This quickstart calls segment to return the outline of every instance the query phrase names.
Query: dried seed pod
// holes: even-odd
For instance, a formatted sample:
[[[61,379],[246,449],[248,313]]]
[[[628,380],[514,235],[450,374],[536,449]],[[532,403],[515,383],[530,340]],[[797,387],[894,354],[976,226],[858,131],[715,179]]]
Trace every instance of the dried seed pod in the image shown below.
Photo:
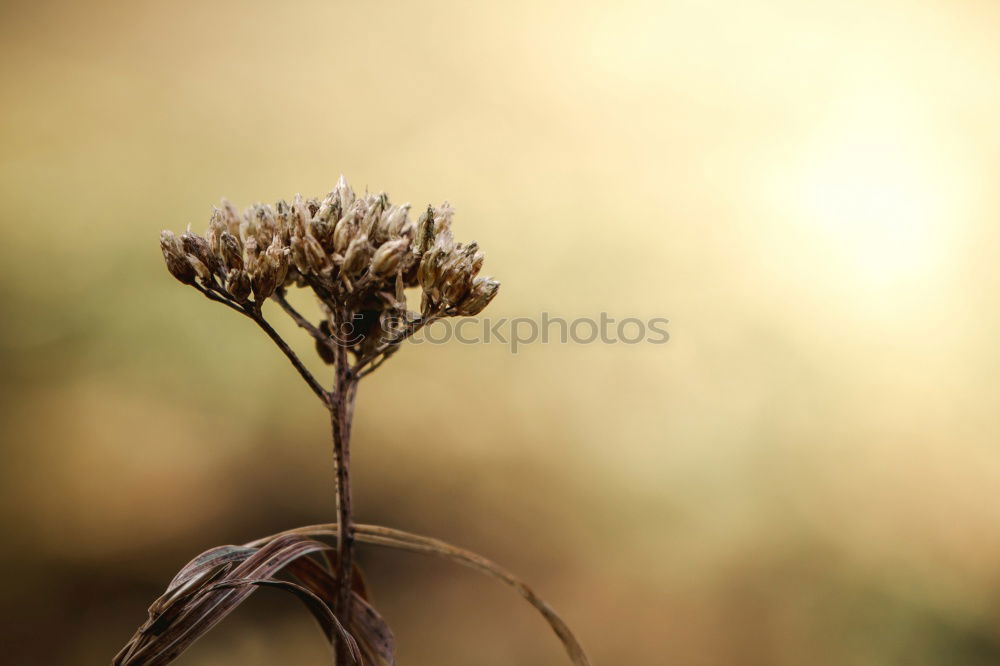
[[[277,285],[274,272],[267,268],[267,262],[261,262],[259,269],[256,273],[251,275],[251,284],[255,302],[261,303],[273,294],[276,289]]]
[[[333,234],[333,243],[334,251],[341,254],[345,252],[352,241],[358,233],[359,229],[356,213],[353,210],[348,212],[345,216],[338,221]]]
[[[179,281],[185,284],[194,284],[196,275],[196,271],[187,258],[181,242],[172,231],[162,230],[160,240],[160,246],[169,272]]]
[[[443,266],[451,260],[455,247],[451,232],[445,230],[436,236],[434,244],[428,252],[424,254],[418,269],[417,280],[424,290],[435,296],[442,276]]]
[[[376,245],[380,244],[388,239],[383,221],[383,217],[390,208],[388,197],[383,193],[376,195],[369,195],[365,200],[366,208],[361,221],[361,228]]]
[[[424,255],[419,265],[417,277],[419,283],[425,291],[432,291],[436,286],[439,275],[441,252],[440,248],[434,247]]]
[[[475,277],[481,269],[485,258],[485,254],[479,250],[478,242],[473,241],[466,245],[462,249],[462,255],[468,264],[467,269],[471,277]]]
[[[384,214],[381,222],[381,226],[386,238],[400,238],[408,227],[412,227],[412,222],[407,218],[411,204],[407,203],[400,206],[393,206]]]
[[[464,316],[474,316],[480,313],[493,299],[496,295],[499,289],[500,283],[492,278],[485,276],[481,276],[474,279],[468,293],[457,308],[457,314]]]
[[[427,209],[422,213],[417,222],[416,227],[416,235],[414,243],[414,250],[417,256],[421,256],[429,250],[434,240],[434,208],[428,204]]]
[[[220,210],[215,208],[210,219],[208,228],[205,235],[205,238],[211,249],[217,256],[221,256],[221,235],[228,230],[225,220],[225,214]]]
[[[305,203],[305,209],[307,212],[305,219],[307,221],[313,217],[318,211],[320,206],[320,202],[319,199],[313,197],[306,200]]]
[[[330,266],[330,260],[319,241],[313,236],[307,233],[303,240],[303,246],[307,261],[308,266],[313,273],[320,274]]]
[[[274,209],[275,213],[275,233],[281,236],[283,241],[286,245],[290,243],[292,235],[295,233],[295,227],[294,214],[291,206],[284,200],[279,200],[275,205]]]
[[[376,276],[385,277],[390,275],[396,272],[409,248],[409,243],[408,239],[397,239],[388,241],[381,245],[375,252],[372,258],[371,267],[372,271]]]
[[[217,273],[223,275],[220,263],[213,251],[208,241],[204,238],[189,231],[182,234],[180,238],[185,253],[197,259],[199,263],[205,267],[208,274],[202,279],[211,279],[211,275]],[[199,269],[199,276],[202,272]]]
[[[300,194],[297,193],[293,199],[292,210],[292,222],[293,232],[303,235],[305,234],[307,225],[312,217],[310,210],[309,203],[303,200]]]
[[[339,203],[342,211],[346,212],[353,204],[355,200],[355,194],[347,182],[343,175],[341,175],[332,193]]]
[[[330,223],[335,223],[342,215],[341,203],[335,189],[329,193],[325,199],[321,202],[318,210],[314,216],[313,220],[317,222]]]
[[[246,251],[245,270],[252,275],[256,273],[259,269],[259,265],[262,252],[260,250],[256,238],[252,237],[246,239],[245,246]]]
[[[298,234],[291,237],[290,245],[292,264],[300,273],[305,274],[309,272],[309,262],[306,253],[303,239]]]
[[[289,250],[281,244],[281,238],[276,236],[257,263],[255,273],[251,274],[251,283],[256,302],[262,302],[272,295],[278,286],[283,284],[288,271],[289,261]]]
[[[342,269],[345,274],[349,276],[354,276],[358,275],[365,270],[371,257],[371,248],[366,235],[363,234],[352,240],[345,254]]]
[[[485,254],[482,252],[477,252],[470,257],[471,271],[473,277],[477,275],[480,271],[484,263],[485,258]]]
[[[289,257],[290,252],[288,248],[283,245],[280,239],[276,237],[265,252],[265,257],[275,274],[275,280],[278,285],[283,283],[288,271],[290,262]]]
[[[223,218],[228,231],[235,236],[240,237],[240,228],[242,220],[241,216],[237,208],[230,202],[224,198],[221,201]]]
[[[439,287],[443,300],[447,305],[452,306],[460,302],[466,294],[472,282],[471,262],[461,255],[451,257],[446,265],[442,267]]]
[[[247,303],[252,289],[250,277],[245,271],[234,268],[228,272],[225,285],[227,292],[232,296],[234,300],[240,303]]]
[[[255,237],[260,247],[267,247],[272,241],[276,235],[280,235],[274,211],[269,205],[259,203],[254,205],[246,212],[244,224],[241,228],[243,232],[244,240],[250,236]]]
[[[220,248],[219,253],[224,267],[227,272],[233,269],[243,270],[244,266],[242,245],[238,238],[227,231],[220,233],[219,242]]]
[[[268,204],[259,204],[257,209],[258,223],[261,228],[272,237],[280,234],[281,230],[279,228],[276,215],[274,209]]]
[[[193,255],[187,253],[186,257],[189,263],[192,267],[199,278],[204,282],[210,282],[212,279],[212,272],[203,262]]]

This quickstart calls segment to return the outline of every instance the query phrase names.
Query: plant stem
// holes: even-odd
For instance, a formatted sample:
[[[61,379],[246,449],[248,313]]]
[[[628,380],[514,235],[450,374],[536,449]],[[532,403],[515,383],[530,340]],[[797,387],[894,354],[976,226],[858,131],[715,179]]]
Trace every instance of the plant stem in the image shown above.
[[[305,330],[318,342],[325,345],[330,345],[329,336],[325,335],[294,308],[287,300],[284,288],[280,288],[272,296],[272,300],[278,303],[281,307],[293,320],[297,325]]]
[[[335,389],[331,397],[330,408],[334,458],[335,458],[338,523],[338,569],[335,614],[344,626],[350,628],[352,608],[352,588],[354,529],[351,499],[350,470],[350,435],[358,380],[349,363],[346,348],[338,344],[336,351],[336,372]],[[337,666],[347,665],[350,652],[345,641],[337,640],[335,648]],[[343,312],[337,314],[337,318],[343,321]]]
[[[244,311],[270,337],[286,356],[316,395],[329,407],[331,397],[304,365],[295,353],[257,310]]]

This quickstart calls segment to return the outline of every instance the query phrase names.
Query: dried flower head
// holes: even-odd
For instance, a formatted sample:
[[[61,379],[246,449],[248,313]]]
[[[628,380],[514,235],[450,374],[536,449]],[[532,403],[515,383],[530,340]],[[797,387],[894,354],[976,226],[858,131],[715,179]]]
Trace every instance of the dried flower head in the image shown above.
[[[372,355],[385,355],[389,348],[417,328],[441,317],[475,315],[495,297],[500,283],[478,277],[485,257],[476,243],[455,243],[451,230],[454,211],[447,202],[438,207],[427,206],[416,221],[410,218],[410,204],[394,205],[385,193],[357,195],[342,177],[323,199],[305,199],[300,195],[271,204],[256,203],[242,213],[226,200],[212,212],[204,238],[188,230],[179,236],[164,230],[160,244],[170,273],[180,281],[255,318],[260,318],[262,303],[275,296],[284,309],[291,310],[282,294],[291,286],[310,288],[318,299],[327,318],[315,325],[305,321],[328,357],[334,344],[345,346],[363,362],[370,362]],[[406,287],[421,288],[420,313],[407,313]],[[383,323],[388,320],[410,322],[407,330],[389,330]]]

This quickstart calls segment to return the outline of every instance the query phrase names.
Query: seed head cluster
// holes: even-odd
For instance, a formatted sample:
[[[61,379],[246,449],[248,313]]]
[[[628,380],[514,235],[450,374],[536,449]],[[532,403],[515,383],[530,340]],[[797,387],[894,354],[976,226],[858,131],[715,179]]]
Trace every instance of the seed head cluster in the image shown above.
[[[222,299],[246,311],[260,313],[262,302],[292,286],[312,288],[328,316],[320,325],[325,331],[349,321],[360,344],[373,348],[393,335],[385,321],[425,322],[445,316],[469,316],[479,314],[495,296],[500,285],[494,278],[479,275],[485,256],[476,243],[456,243],[451,230],[454,212],[447,202],[438,207],[428,206],[415,221],[410,218],[410,204],[393,205],[385,193],[357,195],[342,176],[333,190],[322,200],[295,196],[291,202],[279,201],[274,205],[256,204],[241,213],[225,199],[213,212],[204,237],[189,231],[179,234],[164,230],[159,241],[169,272],[182,283],[192,285],[216,300]],[[420,287],[421,296],[420,313],[407,311],[405,288]]]

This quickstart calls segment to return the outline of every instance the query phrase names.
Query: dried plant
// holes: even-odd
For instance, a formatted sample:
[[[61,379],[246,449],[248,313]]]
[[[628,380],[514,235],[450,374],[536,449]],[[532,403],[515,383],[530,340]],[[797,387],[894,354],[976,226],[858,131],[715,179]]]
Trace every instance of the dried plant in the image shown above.
[[[543,615],[563,644],[573,664],[589,665],[582,647],[559,616],[524,583],[485,558],[437,540],[383,527],[353,523],[351,502],[350,435],[358,383],[397,351],[402,341],[441,317],[477,315],[495,297],[500,283],[479,274],[484,258],[476,243],[455,243],[451,229],[453,211],[448,204],[427,208],[414,223],[409,216],[409,205],[393,206],[385,194],[356,195],[342,177],[324,200],[295,198],[290,202],[252,206],[241,215],[227,200],[213,212],[206,234],[162,232],[160,243],[169,272],[181,282],[252,320],[274,341],[329,412],[336,474],[337,522],[300,528],[238,546],[223,546],[206,551],[184,566],[149,610],[149,617],[113,661],[114,666],[163,665],[174,659],[262,585],[294,592],[314,615],[332,645],[336,663],[395,664],[393,635],[370,601],[353,553],[356,542],[442,556],[492,576],[513,587]],[[327,390],[265,318],[262,305],[270,298],[314,339],[317,354],[333,369],[332,387]],[[321,307],[322,320],[314,324],[293,308],[285,294],[292,286],[311,289]],[[421,294],[419,313],[408,310],[405,289],[419,286]]]

